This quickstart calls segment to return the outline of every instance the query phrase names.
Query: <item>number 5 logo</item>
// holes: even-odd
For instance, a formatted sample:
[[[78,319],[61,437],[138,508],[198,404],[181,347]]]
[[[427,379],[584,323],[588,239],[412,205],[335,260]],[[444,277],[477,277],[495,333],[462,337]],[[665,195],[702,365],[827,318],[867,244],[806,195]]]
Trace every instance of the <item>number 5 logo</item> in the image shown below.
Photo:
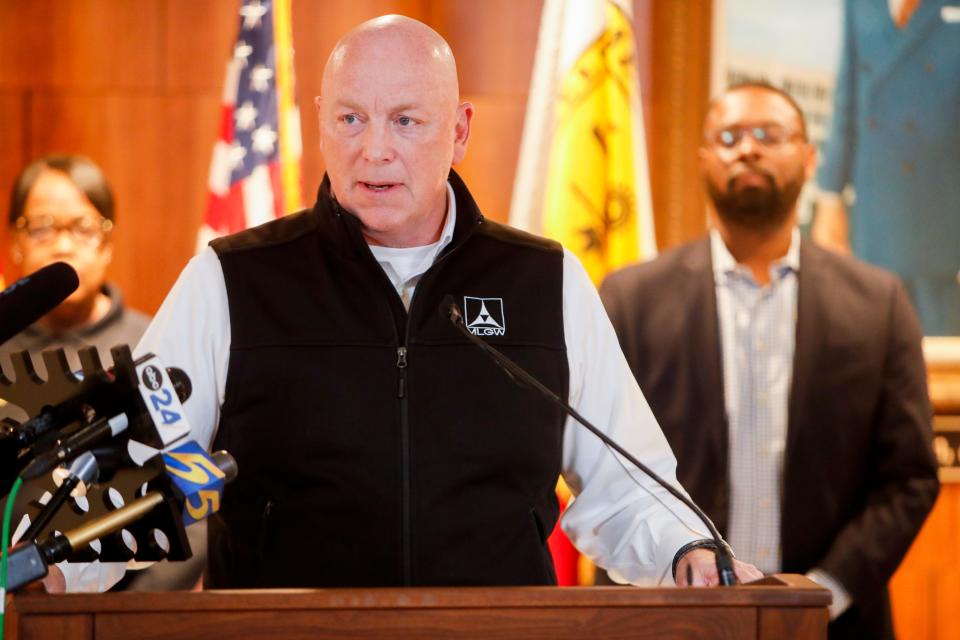
[[[174,451],[166,454],[166,468],[168,472],[183,479],[192,484],[201,485],[207,483],[211,477],[218,479],[224,478],[224,473],[205,455],[201,453],[183,453]],[[172,462],[179,463],[182,467],[170,464]]]
[[[190,441],[173,450],[163,454],[166,471],[184,502],[182,516],[185,526],[200,520],[219,510],[225,474],[196,442]]]
[[[185,505],[187,512],[193,519],[198,521],[219,510],[220,492],[213,490],[200,490],[196,496],[199,501],[198,505],[192,504],[190,496],[186,499]]]

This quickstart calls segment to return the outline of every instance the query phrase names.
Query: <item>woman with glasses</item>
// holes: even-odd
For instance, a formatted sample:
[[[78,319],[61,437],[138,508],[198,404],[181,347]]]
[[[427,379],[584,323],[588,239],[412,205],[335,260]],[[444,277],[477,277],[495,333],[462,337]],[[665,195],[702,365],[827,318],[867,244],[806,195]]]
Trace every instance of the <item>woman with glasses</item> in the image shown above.
[[[99,167],[87,158],[76,155],[48,155],[33,161],[17,177],[10,195],[9,222],[10,264],[14,265],[15,277],[26,275],[56,261],[65,261],[78,272],[79,288],[58,307],[0,347],[0,355],[26,349],[35,354],[46,349],[63,347],[74,370],[81,368],[75,351],[86,346],[97,346],[104,362],[110,364],[109,348],[121,344],[136,345],[150,320],[147,316],[124,307],[119,290],[105,280],[113,254],[114,199],[109,184]],[[0,356],[0,362],[9,375],[9,358]],[[45,374],[39,356],[33,358],[40,373]]]
[[[0,363],[9,377],[13,374],[8,354],[28,349],[39,373],[45,376],[45,368],[39,354],[41,350],[63,347],[73,370],[81,369],[77,350],[86,346],[96,346],[105,365],[112,365],[109,348],[123,344],[135,347],[149,323],[149,317],[137,311],[125,308],[119,289],[105,280],[113,254],[112,237],[115,219],[113,193],[101,169],[89,159],[78,155],[48,155],[35,160],[22,170],[14,183],[9,200],[9,227],[10,261],[15,267],[14,278],[26,275],[56,261],[68,262],[79,275],[79,288],[51,312],[0,347]],[[188,533],[195,558],[185,563],[162,563],[144,571],[132,572],[114,590],[159,590],[191,588],[197,581],[204,565],[205,527],[192,527]],[[21,410],[0,400],[0,418],[8,416],[23,421],[27,416]]]

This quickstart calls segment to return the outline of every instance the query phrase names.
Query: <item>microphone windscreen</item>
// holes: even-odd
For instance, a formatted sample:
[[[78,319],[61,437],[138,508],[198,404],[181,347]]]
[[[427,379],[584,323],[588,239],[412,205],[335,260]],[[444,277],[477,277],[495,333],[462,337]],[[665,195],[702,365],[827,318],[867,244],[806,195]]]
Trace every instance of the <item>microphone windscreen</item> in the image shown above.
[[[185,402],[192,394],[192,384],[188,375],[182,369],[175,367],[168,367],[166,370],[171,382],[173,385],[178,397],[181,402]]]
[[[221,450],[212,453],[211,457],[214,463],[225,475],[224,479],[227,484],[231,482],[238,476],[238,466],[234,457],[225,450]]]
[[[73,293],[80,286],[77,272],[65,262],[55,262],[17,281],[0,293],[0,345],[10,339],[51,311]]]

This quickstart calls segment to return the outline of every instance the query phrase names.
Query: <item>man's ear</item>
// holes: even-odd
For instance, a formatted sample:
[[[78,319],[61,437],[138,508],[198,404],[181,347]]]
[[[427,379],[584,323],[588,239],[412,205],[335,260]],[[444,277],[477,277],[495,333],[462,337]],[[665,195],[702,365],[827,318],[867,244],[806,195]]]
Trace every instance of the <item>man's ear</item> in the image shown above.
[[[804,162],[804,172],[806,181],[809,182],[814,176],[817,164],[817,153],[815,145],[805,141],[806,148]]]
[[[315,96],[314,100],[314,104],[317,117],[319,137],[319,146],[322,151],[323,145],[324,140],[322,123],[321,116],[322,100],[322,96]]]
[[[469,102],[463,102],[457,108],[456,121],[454,131],[455,136],[454,141],[454,148],[452,164],[456,164],[462,161],[466,153],[467,145],[469,137],[472,118],[474,114],[474,106]]]
[[[702,174],[706,173],[707,164],[710,152],[705,146],[702,145],[697,148],[697,155],[700,172]]]

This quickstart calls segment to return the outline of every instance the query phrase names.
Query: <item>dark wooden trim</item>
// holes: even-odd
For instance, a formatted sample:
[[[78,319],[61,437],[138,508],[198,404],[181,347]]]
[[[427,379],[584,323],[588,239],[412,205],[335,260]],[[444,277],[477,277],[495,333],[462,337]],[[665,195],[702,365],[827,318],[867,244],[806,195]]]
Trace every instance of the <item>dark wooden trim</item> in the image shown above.
[[[712,0],[672,0],[668,2],[649,2],[649,14],[652,25],[650,47],[652,86],[651,95],[652,109],[648,142],[653,203],[658,247],[663,250],[698,237],[706,228],[705,202],[696,153],[710,92],[710,71],[712,8]]]
[[[628,587],[574,587],[570,588],[530,587],[499,588],[489,587],[423,588],[234,590],[201,592],[74,594],[51,596],[43,594],[25,594],[16,598],[18,613],[125,612],[211,609],[224,610],[364,609],[390,608],[399,609],[525,608],[536,607],[626,607],[649,606],[667,607],[712,606],[768,606],[811,607],[828,605],[828,593],[806,579],[797,582],[785,580],[785,576],[777,576],[768,583],[731,589],[640,588]]]
[[[538,637],[576,640],[591,632],[606,637],[657,638],[679,635],[712,638],[764,638],[783,637],[761,633],[765,627],[776,631],[803,629],[796,638],[825,638],[828,592],[801,576],[773,576],[759,583],[730,589],[699,589],[612,587],[418,588],[209,591],[205,592],[73,594],[55,595],[28,592],[11,597],[6,627],[8,638],[27,639],[53,637],[69,640],[110,640],[128,637],[160,639],[218,635],[225,638],[269,636],[273,639],[308,637],[411,637],[521,638]]]

